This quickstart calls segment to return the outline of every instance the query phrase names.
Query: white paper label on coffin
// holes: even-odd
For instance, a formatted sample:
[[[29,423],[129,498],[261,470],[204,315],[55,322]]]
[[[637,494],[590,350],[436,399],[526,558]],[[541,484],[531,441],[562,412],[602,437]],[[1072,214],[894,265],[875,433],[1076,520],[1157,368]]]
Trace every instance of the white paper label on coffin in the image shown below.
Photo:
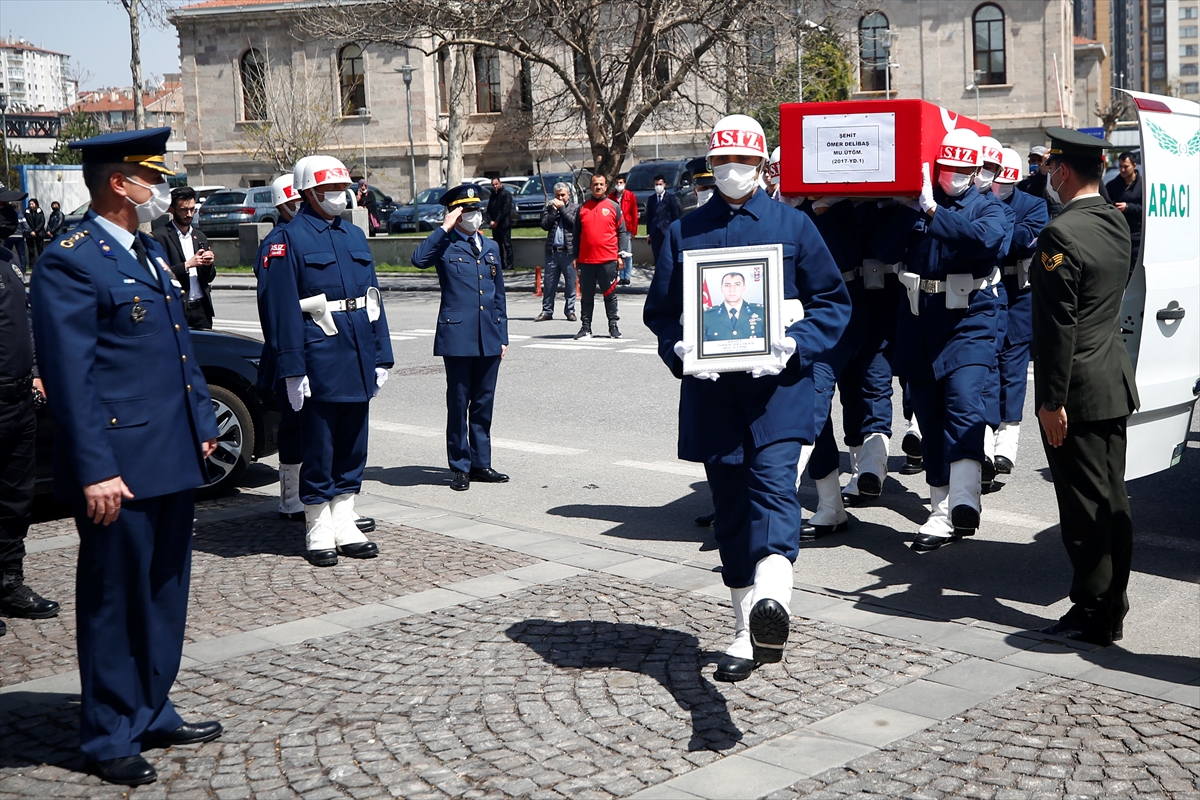
[[[896,171],[895,112],[854,114],[814,115],[803,117],[803,181],[808,184],[864,183],[885,183],[895,181]]]

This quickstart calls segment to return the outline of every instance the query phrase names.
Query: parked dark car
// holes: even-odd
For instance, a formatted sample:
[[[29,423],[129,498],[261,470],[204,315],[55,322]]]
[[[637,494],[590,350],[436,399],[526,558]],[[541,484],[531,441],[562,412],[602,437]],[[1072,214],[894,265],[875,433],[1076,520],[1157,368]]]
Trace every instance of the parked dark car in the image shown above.
[[[209,237],[237,237],[242,223],[268,223],[274,225],[280,217],[272,202],[270,186],[217,192],[209,196],[196,215],[196,226]]]
[[[261,390],[256,385],[256,373],[263,346],[262,342],[239,335],[209,331],[192,331],[191,336],[195,352],[209,386],[218,425],[219,436],[217,449],[208,460],[211,483],[197,491],[197,496],[210,497],[228,492],[235,487],[251,462],[275,453],[278,449],[279,409],[272,394]],[[52,491],[53,419],[47,408],[38,411],[37,452],[37,488],[39,493]]]
[[[656,176],[662,175],[665,180],[667,191],[675,194],[680,203],[682,213],[685,214],[697,206],[697,202],[693,189],[693,178],[686,166],[691,159],[649,159],[636,165],[628,172],[626,182],[627,190],[633,191],[637,196],[639,217],[644,216],[647,201],[654,193],[654,181]]]
[[[445,208],[438,201],[447,190],[445,186],[429,188],[418,192],[416,198],[416,219],[414,223],[414,204],[397,205],[389,218],[388,229],[389,233],[407,233],[432,231],[441,224],[445,216]],[[490,186],[475,185],[477,193],[485,205],[492,194]],[[487,225],[487,212],[484,208],[484,230]]]
[[[540,226],[542,211],[553,195],[554,186],[558,183],[568,183],[572,188],[572,202],[578,202],[585,191],[580,188],[580,179],[585,176],[590,180],[590,173],[580,171],[576,173],[546,173],[530,176],[525,183],[514,195],[514,227],[523,226]]]

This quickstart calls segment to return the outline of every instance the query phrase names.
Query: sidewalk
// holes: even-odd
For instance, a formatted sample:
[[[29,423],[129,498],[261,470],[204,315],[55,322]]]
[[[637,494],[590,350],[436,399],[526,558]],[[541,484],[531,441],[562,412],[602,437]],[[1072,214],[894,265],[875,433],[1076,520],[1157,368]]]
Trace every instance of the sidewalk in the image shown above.
[[[381,291],[390,292],[439,291],[438,279],[435,271],[431,269],[424,273],[380,273],[378,277]],[[257,281],[252,274],[219,273],[216,279],[211,285],[212,290],[257,290]],[[533,293],[535,284],[535,274],[533,270],[523,270],[515,272],[507,272],[504,276],[506,293],[524,292]],[[654,271],[647,267],[635,266],[632,271],[630,286],[619,287],[618,292],[622,294],[644,294],[648,292]]]
[[[302,560],[303,527],[276,519],[272,496],[245,492],[198,509],[187,646],[173,700],[187,719],[221,719],[225,736],[204,746],[147,752],[160,774],[158,783],[133,792],[78,772],[73,579],[77,544],[70,521],[43,522],[32,529],[26,571],[39,591],[64,603],[61,617],[48,621],[11,620],[0,654],[0,799],[37,797],[396,798],[486,797],[789,798],[887,798],[1196,797],[1200,786],[1200,682],[1188,669],[1111,648],[1093,651],[1046,643],[1000,625],[939,622],[800,586],[795,594],[792,636],[784,664],[764,666],[740,684],[713,683],[712,666],[729,638],[728,592],[710,568],[613,543],[597,544],[364,494],[357,508],[378,520],[381,558],[317,570]]]

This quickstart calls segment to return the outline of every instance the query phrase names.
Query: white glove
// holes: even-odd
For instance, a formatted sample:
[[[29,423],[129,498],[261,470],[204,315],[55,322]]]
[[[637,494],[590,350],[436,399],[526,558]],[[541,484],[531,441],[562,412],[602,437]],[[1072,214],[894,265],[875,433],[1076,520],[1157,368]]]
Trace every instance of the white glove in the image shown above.
[[[304,404],[304,399],[311,396],[311,391],[308,376],[304,375],[303,376],[289,377],[285,378],[286,393],[290,404],[294,411],[299,412]]]
[[[777,376],[783,371],[783,367],[775,364],[768,365],[754,368],[750,372],[753,378],[760,378],[766,376]]]
[[[839,202],[845,198],[839,197],[820,197],[813,201],[812,206],[813,211],[817,213],[826,210]]]
[[[700,372],[702,373],[697,373],[691,376],[701,380],[717,381],[720,376],[719,373]]]
[[[772,352],[780,357],[785,364],[797,350],[797,345],[794,339],[790,336],[786,335],[772,342]]]
[[[389,378],[389,374],[386,368],[377,367],[375,370],[375,378],[376,388],[372,395],[373,396],[377,395]]]
[[[694,350],[694,345],[686,344],[681,341],[674,343],[673,349],[675,353],[681,360],[685,358],[686,355]]]
[[[618,254],[621,259],[625,258],[632,257],[632,252],[628,251],[619,251]]]
[[[930,174],[930,166],[928,162],[922,164],[922,187],[918,202],[921,210],[927,213],[932,209],[936,208]]]

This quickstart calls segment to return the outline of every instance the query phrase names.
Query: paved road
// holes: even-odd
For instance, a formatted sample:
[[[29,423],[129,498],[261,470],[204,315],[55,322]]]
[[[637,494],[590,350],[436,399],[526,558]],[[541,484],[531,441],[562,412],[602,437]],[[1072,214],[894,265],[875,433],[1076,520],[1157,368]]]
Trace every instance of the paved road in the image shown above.
[[[693,526],[692,518],[711,509],[701,466],[675,459],[678,386],[658,358],[651,333],[641,324],[642,294],[620,297],[623,339],[572,340],[577,326],[561,319],[533,324],[540,302],[524,290],[509,296],[511,347],[500,374],[494,423],[494,466],[514,477],[510,485],[476,485],[463,494],[448,490],[444,443],[444,373],[431,348],[437,307],[437,293],[388,293],[386,301],[396,358],[392,379],[372,407],[372,439],[365,491],[530,529],[573,535],[594,542],[629,542],[644,550],[712,565],[719,563],[711,533]],[[927,491],[920,477],[889,476],[880,504],[852,511],[851,531],[804,548],[797,563],[797,580],[853,598],[884,598],[891,607],[959,621],[983,620],[1018,627],[1041,627],[1065,611],[1068,567],[1060,542],[1052,487],[1034,427],[1023,427],[1019,467],[1000,490],[985,497],[983,527],[975,538],[927,555],[912,554],[905,545],[925,516]],[[1195,521],[1200,485],[1200,429],[1194,421],[1188,455],[1177,469],[1130,484],[1136,530],[1130,613],[1122,646],[1130,652],[1159,655],[1200,670],[1200,536]],[[219,290],[214,297],[220,329],[258,335],[252,292]],[[248,477],[264,486],[274,480],[274,471],[260,464]],[[810,481],[800,491],[807,508],[816,507]],[[893,469],[901,463],[898,434],[893,443]],[[835,401],[835,426],[841,422]]]

